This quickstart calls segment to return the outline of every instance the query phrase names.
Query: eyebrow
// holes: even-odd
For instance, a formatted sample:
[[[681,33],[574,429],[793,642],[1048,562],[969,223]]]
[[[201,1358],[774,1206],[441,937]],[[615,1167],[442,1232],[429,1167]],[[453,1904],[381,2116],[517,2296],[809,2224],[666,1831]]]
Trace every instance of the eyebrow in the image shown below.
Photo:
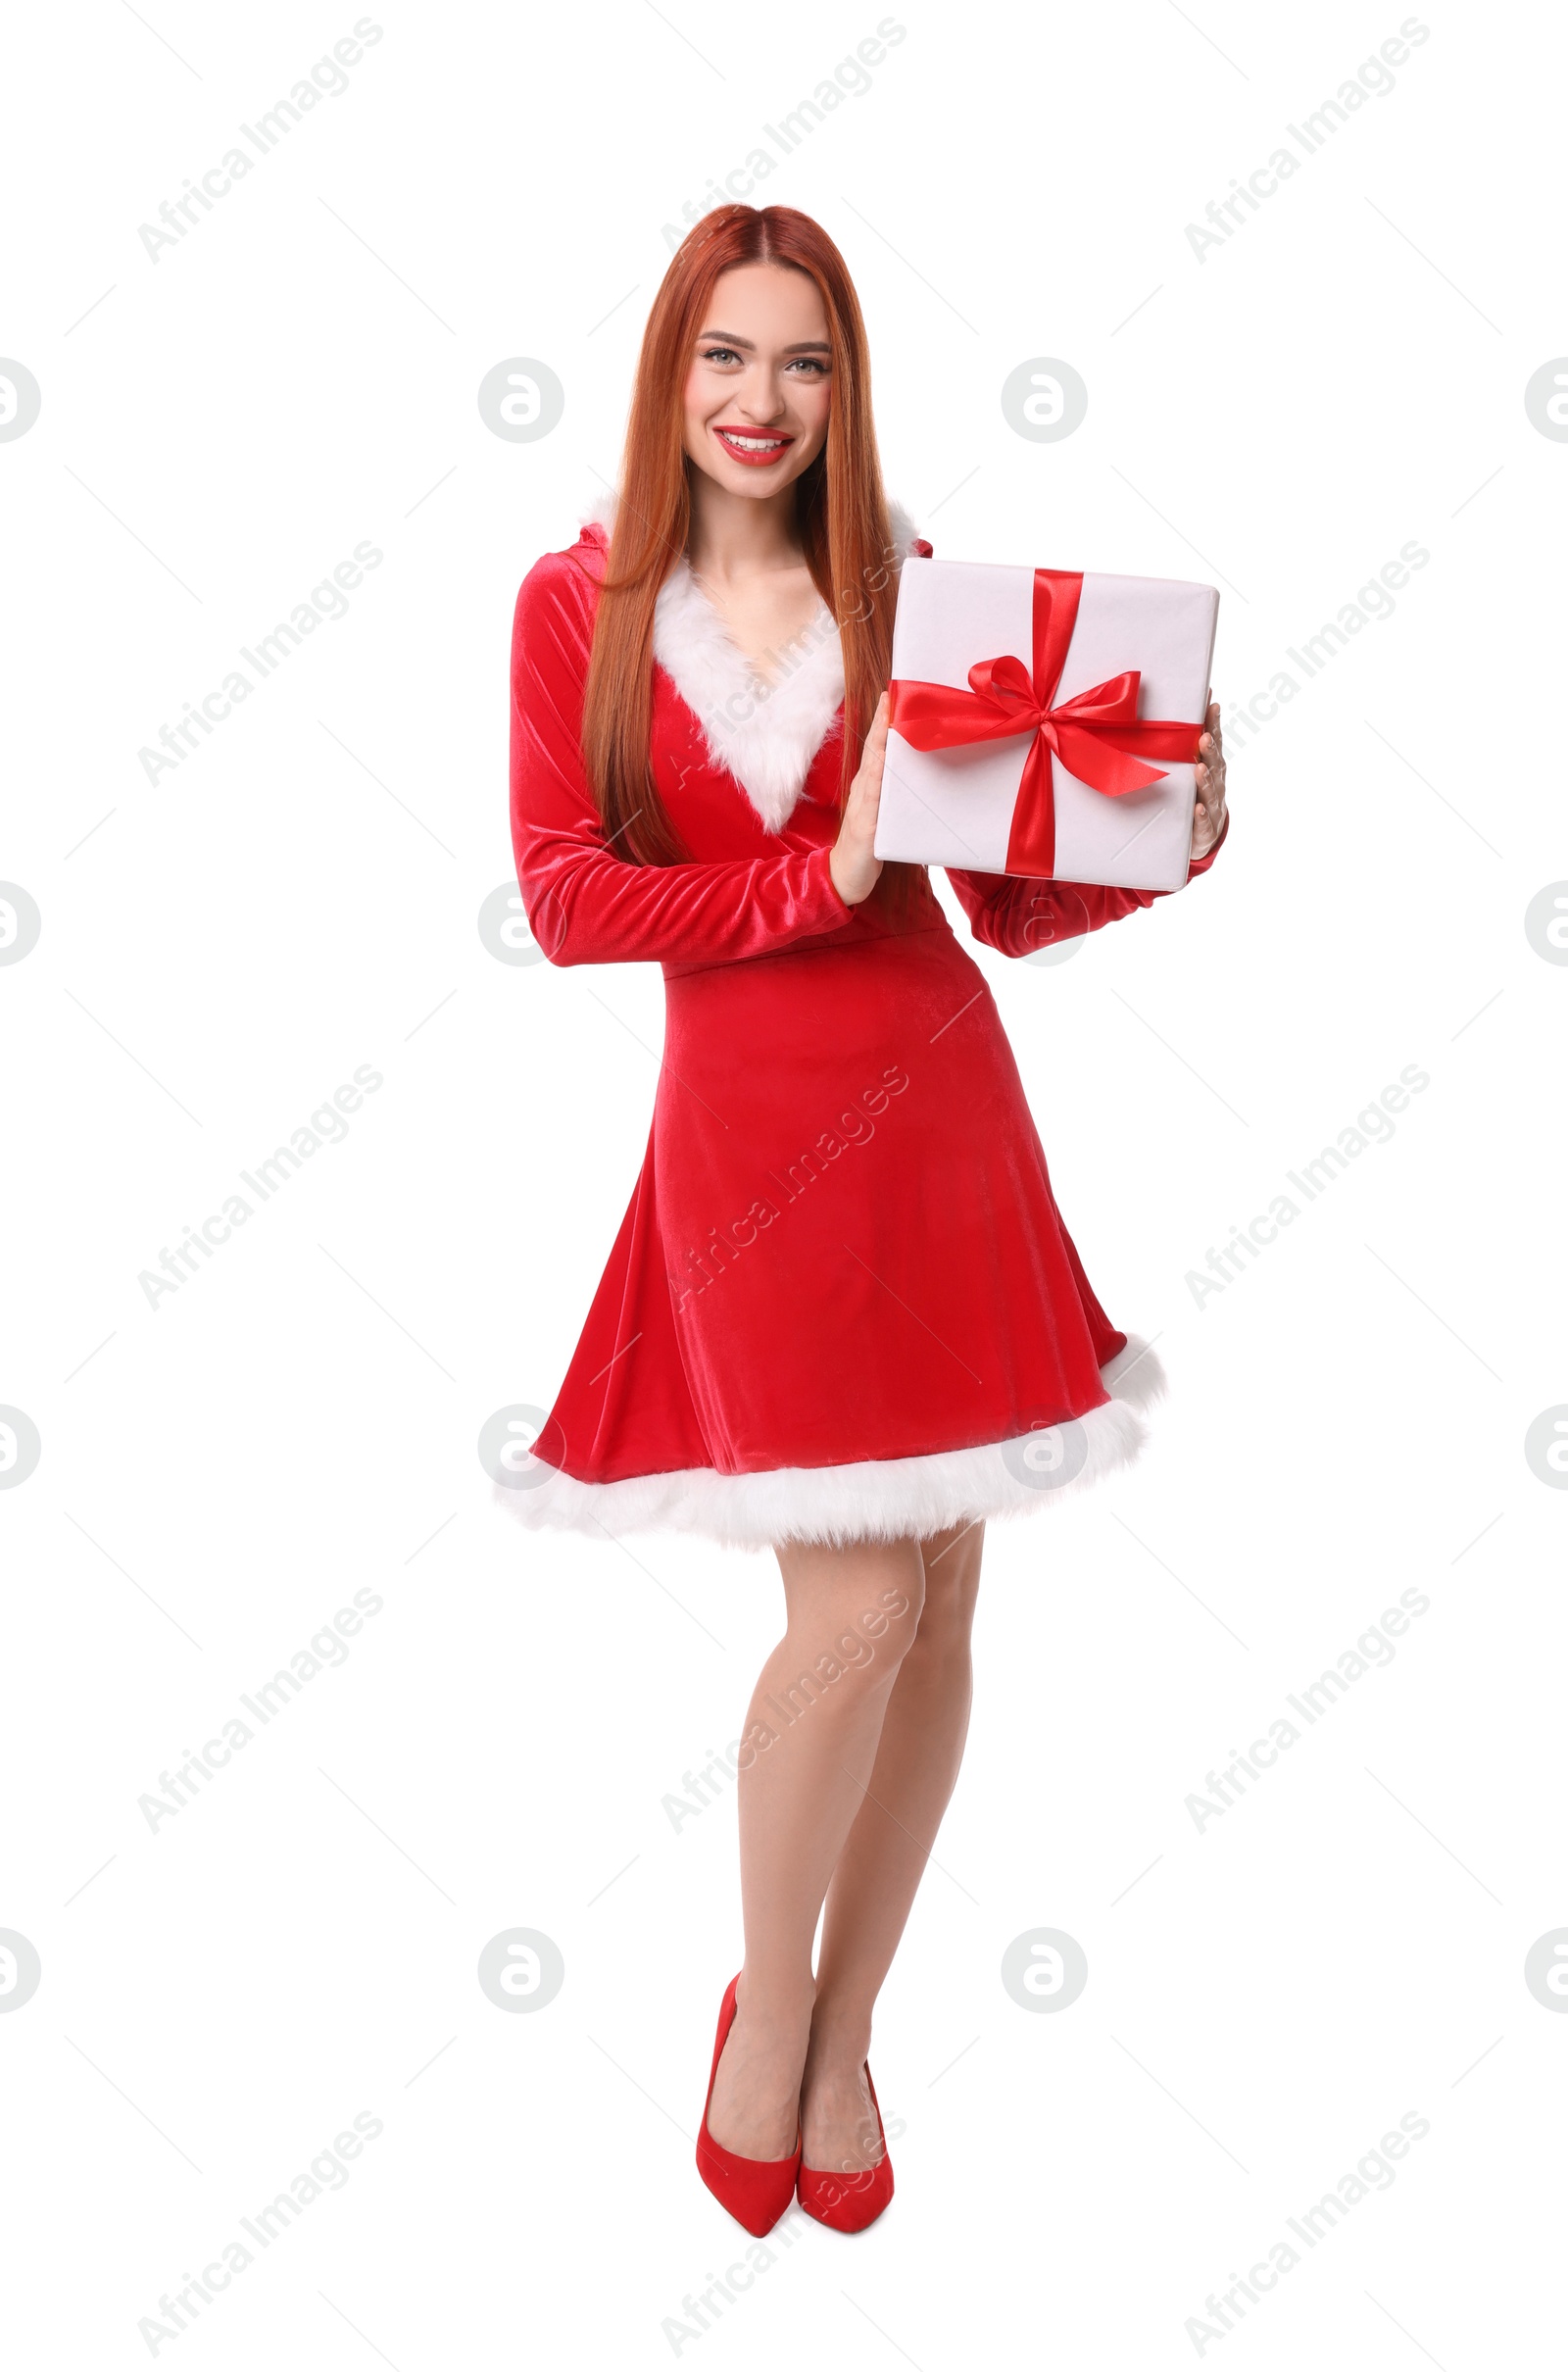
[[[743,351],[753,352],[757,350],[754,342],[720,329],[710,329],[700,333],[700,343],[707,340],[721,341]],[[787,353],[831,353],[831,346],[825,341],[802,341],[783,349]]]

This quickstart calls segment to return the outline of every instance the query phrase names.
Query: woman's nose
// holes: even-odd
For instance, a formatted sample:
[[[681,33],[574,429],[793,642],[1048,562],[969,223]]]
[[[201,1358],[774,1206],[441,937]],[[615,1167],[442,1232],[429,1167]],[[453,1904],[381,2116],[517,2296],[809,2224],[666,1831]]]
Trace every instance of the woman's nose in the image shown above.
[[[739,408],[745,417],[761,426],[777,420],[784,408],[782,394],[772,376],[760,376],[754,381],[750,377]]]

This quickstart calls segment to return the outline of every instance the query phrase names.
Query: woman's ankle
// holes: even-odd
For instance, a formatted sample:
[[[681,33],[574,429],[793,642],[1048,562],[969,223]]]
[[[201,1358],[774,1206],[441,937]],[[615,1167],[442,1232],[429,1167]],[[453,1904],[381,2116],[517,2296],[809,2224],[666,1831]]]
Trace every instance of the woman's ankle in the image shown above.
[[[819,1992],[813,2008],[807,2063],[808,2076],[815,2069],[858,2068],[868,2055],[871,2034],[871,2004],[842,2000]]]
[[[737,1989],[737,2013],[757,2035],[768,2034],[804,2040],[810,2030],[815,2002],[815,1987],[812,1979],[759,1979],[742,1970]]]

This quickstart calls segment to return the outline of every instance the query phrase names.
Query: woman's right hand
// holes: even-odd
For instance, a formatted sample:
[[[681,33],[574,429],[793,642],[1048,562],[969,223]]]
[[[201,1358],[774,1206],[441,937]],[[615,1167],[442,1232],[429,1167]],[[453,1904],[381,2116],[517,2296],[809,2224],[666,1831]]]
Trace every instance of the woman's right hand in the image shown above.
[[[888,726],[888,694],[882,694],[864,741],[859,767],[854,777],[830,862],[831,879],[845,905],[853,907],[868,898],[882,870],[882,863],[873,853]]]

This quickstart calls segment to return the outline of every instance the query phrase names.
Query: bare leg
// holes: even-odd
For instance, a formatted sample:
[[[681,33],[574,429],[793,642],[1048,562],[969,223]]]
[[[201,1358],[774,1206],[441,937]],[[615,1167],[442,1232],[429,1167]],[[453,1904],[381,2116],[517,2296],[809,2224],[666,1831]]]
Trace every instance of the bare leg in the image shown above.
[[[873,2164],[883,2154],[862,2070],[869,2045],[873,2004],[893,1958],[960,1765],[972,1695],[970,1632],[980,1574],[983,1525],[954,1529],[921,1544],[926,1580],[925,1601],[914,1642],[903,1660],[884,1719],[871,1780],[829,1883],[803,2098],[804,2160],[818,2171],[845,2171]]]
[[[750,1707],[738,1784],[745,1952],[738,2013],[718,2070],[709,2118],[713,2140],[741,2155],[762,2159],[788,2156],[796,2146],[801,2087],[813,2006],[812,1945],[825,1894],[845,1841],[858,1820],[902,1661],[915,1638],[924,1599],[924,1561],[916,1541],[840,1547],[789,1544],[777,1550],[789,1614],[787,1632],[762,1668]]]

